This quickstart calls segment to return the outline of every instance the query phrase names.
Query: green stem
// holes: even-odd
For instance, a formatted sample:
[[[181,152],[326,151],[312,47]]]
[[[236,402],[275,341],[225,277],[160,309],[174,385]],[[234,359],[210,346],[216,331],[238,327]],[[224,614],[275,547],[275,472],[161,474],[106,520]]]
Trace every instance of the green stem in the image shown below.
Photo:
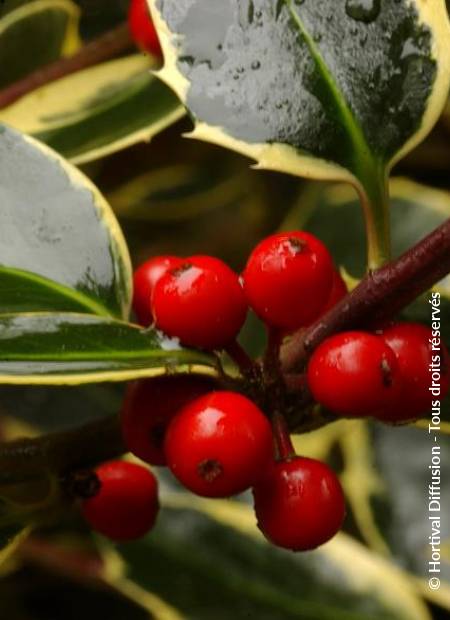
[[[367,162],[359,176],[362,188],[357,188],[365,216],[368,254],[368,271],[372,271],[380,267],[390,260],[391,254],[389,193],[388,175],[384,163],[380,162]]]

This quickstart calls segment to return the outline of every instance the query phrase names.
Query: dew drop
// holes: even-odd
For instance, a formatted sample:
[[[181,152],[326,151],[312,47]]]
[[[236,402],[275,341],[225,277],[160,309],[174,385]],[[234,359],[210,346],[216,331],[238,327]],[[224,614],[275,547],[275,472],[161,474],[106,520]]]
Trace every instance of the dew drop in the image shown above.
[[[380,4],[381,0],[346,0],[346,4],[345,8],[347,15],[353,19],[367,23],[374,21],[380,13]]]
[[[254,70],[258,70],[261,66],[261,65],[260,61],[256,60],[251,63],[251,68]]]

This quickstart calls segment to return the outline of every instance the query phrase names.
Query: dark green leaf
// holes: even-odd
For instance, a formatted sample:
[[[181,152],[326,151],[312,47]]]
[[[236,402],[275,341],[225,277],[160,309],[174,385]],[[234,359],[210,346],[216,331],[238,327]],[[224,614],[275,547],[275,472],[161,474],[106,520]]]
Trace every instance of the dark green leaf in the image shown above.
[[[385,598],[384,584],[378,582],[376,590],[371,588],[370,581],[357,586],[350,576],[357,563],[349,546],[347,556],[340,561],[328,555],[325,548],[314,553],[296,554],[275,548],[261,538],[246,535],[237,528],[224,526],[218,521],[195,510],[165,509],[159,517],[157,528],[143,542],[120,547],[129,565],[131,579],[168,600],[191,620],[228,620],[232,617],[238,620],[247,620],[250,616],[263,620],[284,620],[301,618],[307,620],[384,620],[426,618],[426,614],[420,603],[398,598],[394,603]],[[359,578],[366,570],[359,567]],[[251,508],[241,507],[242,511],[249,512]],[[211,515],[216,511],[211,505]]]
[[[123,322],[82,314],[44,314],[0,315],[0,383],[15,383],[64,384],[93,383],[106,380],[124,381],[139,376],[150,376],[167,372],[188,372],[198,365],[200,371],[206,372],[214,366],[214,358],[205,353],[183,349],[175,342],[150,329],[145,330]]]
[[[100,314],[127,315],[130,301],[130,266],[128,252],[119,227],[107,203],[92,184],[79,172],[52,152],[14,130],[0,126],[0,257],[0,265],[20,271],[1,270],[0,276],[2,295],[0,311],[11,308],[17,311],[52,309],[84,309]],[[30,286],[30,297],[23,294],[26,286]]]
[[[75,386],[22,386],[0,385],[0,410],[2,415],[6,415],[10,418],[21,421],[43,432],[61,431],[81,426],[89,422],[117,414],[121,407],[124,389],[124,385],[119,383],[104,383]],[[2,424],[0,419],[0,429]]]
[[[0,266],[0,314],[21,312],[52,311],[88,312],[103,315],[109,315],[108,311],[99,303],[75,289],[69,288],[30,272]]]

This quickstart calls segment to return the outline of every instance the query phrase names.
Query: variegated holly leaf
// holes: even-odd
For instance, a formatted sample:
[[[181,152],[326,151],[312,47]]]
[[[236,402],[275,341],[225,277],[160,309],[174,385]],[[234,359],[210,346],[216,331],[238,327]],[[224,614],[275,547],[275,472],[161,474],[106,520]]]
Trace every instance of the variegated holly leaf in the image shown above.
[[[388,212],[386,178],[390,167],[426,135],[437,119],[446,99],[450,78],[450,29],[444,0],[341,0],[331,3],[326,0],[149,0],[164,50],[165,64],[159,76],[175,90],[196,121],[193,136],[234,149],[255,159],[258,166],[314,178],[347,180],[357,188],[365,205],[369,242],[369,262],[373,267],[388,255]]]
[[[73,385],[106,381],[125,381],[141,377],[150,377],[168,373],[192,372],[214,374],[215,361],[213,356],[199,351],[183,349],[176,340],[172,340],[152,329],[142,329],[134,325],[120,321],[86,314],[64,313],[24,313],[0,316],[0,384]]]
[[[151,74],[151,69],[154,64],[149,57],[141,54],[134,55],[106,62],[65,77],[33,91],[13,104],[0,111],[0,120],[42,141],[76,164],[83,164],[103,157],[142,141],[147,141],[182,117],[186,111],[172,91],[163,83]]]
[[[83,174],[45,146],[5,126],[0,126],[0,313],[48,311],[70,311],[127,317],[130,305],[131,289],[131,267],[127,248],[120,229],[110,207],[97,189]]]

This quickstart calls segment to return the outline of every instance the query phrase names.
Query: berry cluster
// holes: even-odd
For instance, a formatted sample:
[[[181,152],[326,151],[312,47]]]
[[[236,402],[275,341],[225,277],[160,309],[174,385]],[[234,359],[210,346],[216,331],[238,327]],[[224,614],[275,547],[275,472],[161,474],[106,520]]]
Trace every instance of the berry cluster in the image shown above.
[[[360,330],[341,333],[327,339],[313,353],[308,366],[308,383],[315,400],[338,415],[348,417],[374,417],[382,421],[398,423],[416,419],[432,410],[435,397],[430,390],[432,370],[440,369],[440,400],[444,397],[449,388],[450,376],[448,365],[448,354],[443,344],[433,345],[432,330],[420,324],[412,323],[398,323],[379,330],[372,334]]]
[[[204,497],[226,498],[252,488],[259,529],[273,544],[293,550],[313,549],[330,539],[341,527],[345,514],[344,496],[336,474],[324,463],[295,455],[280,404],[266,395],[274,384],[270,372],[277,373],[276,380],[284,380],[279,363],[249,362],[262,373],[246,374],[252,388],[249,392],[262,408],[240,393],[224,390],[211,379],[189,376],[167,376],[130,383],[121,413],[122,436],[129,451],[149,465],[166,466],[189,491]],[[278,361],[280,341],[292,332],[317,320],[348,293],[324,243],[304,231],[274,234],[261,242],[251,254],[241,278],[219,259],[206,256],[179,257],[163,255],[146,261],[134,274],[134,311],[142,326],[152,325],[186,345],[209,350],[232,352],[249,307],[264,321],[277,344],[276,357]],[[415,419],[430,408],[433,399],[429,391],[429,370],[439,360],[442,374],[442,396],[449,387],[448,356],[443,347],[434,352],[430,330],[422,325],[406,323],[387,326],[373,333],[354,331],[338,334],[325,340],[311,355],[305,376],[314,400],[341,417],[372,416],[388,422]],[[119,461],[103,465],[96,471],[101,489],[83,502],[83,511],[91,526],[106,535],[120,540],[138,537],[153,526],[158,508],[157,485],[153,475],[144,467]]]
[[[145,326],[153,323],[166,334],[179,338],[183,344],[205,349],[224,349],[235,339],[245,320],[249,305],[270,328],[286,334],[309,324],[337,303],[347,292],[346,286],[337,270],[327,249],[321,241],[309,233],[296,231],[272,235],[261,242],[250,256],[241,278],[219,259],[208,256],[194,256],[182,259],[174,256],[161,256],[153,258],[142,264],[134,273],[134,293],[133,306],[139,322]]]
[[[206,381],[184,377],[161,377],[130,384],[121,416],[122,428],[127,447],[134,454],[151,465],[167,465],[178,480],[193,493],[206,497],[222,498],[231,496],[252,488],[258,525],[266,537],[277,545],[295,550],[308,550],[322,544],[335,535],[342,523],[345,513],[343,494],[337,477],[327,465],[315,460],[294,456],[292,449],[274,461],[272,431],[268,419],[251,400],[235,392],[212,390],[213,386]],[[140,537],[154,525],[158,508],[156,479],[145,467],[131,463],[116,461],[101,465],[96,471],[101,489],[91,497],[83,500],[83,513],[92,528],[115,540],[126,540]]]

